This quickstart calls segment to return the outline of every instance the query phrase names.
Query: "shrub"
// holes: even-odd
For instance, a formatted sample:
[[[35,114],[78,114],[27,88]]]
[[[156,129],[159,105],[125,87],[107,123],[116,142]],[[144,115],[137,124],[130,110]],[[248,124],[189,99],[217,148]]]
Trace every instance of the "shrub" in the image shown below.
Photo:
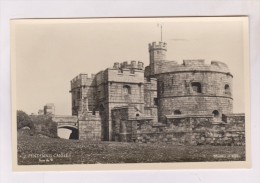
[[[17,129],[21,129],[25,127],[29,127],[31,130],[34,129],[34,125],[31,119],[24,111],[18,110],[17,113]]]
[[[57,123],[56,123],[52,121],[52,117],[50,116],[40,115],[36,115],[38,116],[31,116],[31,118],[35,127],[35,131],[36,133],[44,135],[49,137],[56,138],[57,138]]]

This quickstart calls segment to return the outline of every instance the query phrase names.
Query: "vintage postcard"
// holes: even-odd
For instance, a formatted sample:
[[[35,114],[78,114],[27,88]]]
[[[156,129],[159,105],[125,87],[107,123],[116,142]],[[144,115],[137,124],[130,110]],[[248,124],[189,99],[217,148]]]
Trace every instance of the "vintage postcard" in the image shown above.
[[[11,20],[12,103],[13,157],[13,170],[18,171],[29,171],[132,170],[199,168],[250,168],[250,121],[249,88],[248,17],[162,17],[160,18],[95,18],[73,19],[23,19]]]

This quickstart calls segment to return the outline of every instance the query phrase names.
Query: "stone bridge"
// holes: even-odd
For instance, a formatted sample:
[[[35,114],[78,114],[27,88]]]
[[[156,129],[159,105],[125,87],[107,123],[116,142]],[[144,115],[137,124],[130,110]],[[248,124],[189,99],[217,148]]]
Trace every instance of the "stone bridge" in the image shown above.
[[[53,116],[52,120],[57,123],[57,127],[58,129],[61,128],[68,129],[72,131],[70,135],[69,139],[78,139],[79,135],[79,125],[77,116],[70,116],[60,115],[56,115],[54,116]]]

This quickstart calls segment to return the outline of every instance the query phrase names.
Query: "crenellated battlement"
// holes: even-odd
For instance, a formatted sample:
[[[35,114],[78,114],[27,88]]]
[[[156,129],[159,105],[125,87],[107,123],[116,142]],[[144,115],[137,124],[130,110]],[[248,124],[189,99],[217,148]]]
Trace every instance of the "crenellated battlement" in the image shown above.
[[[157,78],[146,78],[145,76],[144,81],[146,83],[156,83],[157,85]]]
[[[167,50],[167,43],[163,42],[151,42],[153,43],[149,43],[149,53],[151,51],[160,49],[161,51],[161,49],[166,50]]]
[[[228,66],[224,63],[219,61],[211,61],[211,63],[206,65],[205,60],[201,59],[196,59],[198,60],[183,60],[183,64],[182,65],[189,67],[202,67],[211,69],[216,70],[223,71],[227,71],[229,70]]]
[[[95,77],[95,74],[91,74],[90,78],[88,75],[89,74],[81,73],[71,80],[71,89],[76,88],[82,86],[88,86],[92,85],[93,82]]]
[[[214,66],[222,68],[228,68],[227,64],[224,63],[219,61],[211,61],[211,66]]]
[[[119,69],[123,70],[124,69],[139,70],[143,70],[144,68],[144,63],[140,61],[137,61],[133,60],[129,63],[128,61],[120,62],[122,63],[116,62],[114,64],[113,69]]]
[[[183,60],[183,62],[184,63],[180,64],[175,61],[158,61],[155,65],[155,74],[160,74],[172,72],[186,72],[190,71],[197,72],[201,71],[203,72],[207,71],[208,72],[212,71],[213,72],[219,72],[228,73],[230,72],[228,67],[225,63],[218,61],[211,61],[211,63],[209,64],[205,63],[205,60],[201,59],[196,59],[198,60]]]
[[[183,65],[186,66],[201,66],[205,65],[205,60],[201,59],[197,59],[199,60],[183,60]]]
[[[205,60],[201,59],[197,59],[199,60],[184,60],[183,63],[184,66],[191,67],[195,69],[197,68],[198,70],[200,69],[204,70],[208,69],[210,71],[227,72],[229,72],[229,68],[228,67],[225,63],[218,61],[211,61],[210,64],[205,63]]]
[[[71,82],[74,82],[78,80],[87,79],[94,79],[96,74],[91,74],[89,78],[89,75],[85,73],[82,73],[76,76],[76,77],[71,80]]]

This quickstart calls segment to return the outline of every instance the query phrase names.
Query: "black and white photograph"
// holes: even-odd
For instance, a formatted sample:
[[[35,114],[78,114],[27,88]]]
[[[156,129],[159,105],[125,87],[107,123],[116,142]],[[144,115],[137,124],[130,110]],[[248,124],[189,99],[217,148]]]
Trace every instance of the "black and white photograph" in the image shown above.
[[[248,17],[239,16],[235,17],[170,17],[136,18],[93,18],[71,19],[15,19],[11,21],[12,98],[13,163],[16,170],[50,169],[59,170],[55,165],[79,167],[85,170],[96,168],[113,169],[114,164],[118,170],[122,164],[124,169],[149,169],[169,169],[205,167],[214,168],[245,168],[250,166],[250,136],[249,132],[250,122],[249,92]]]

